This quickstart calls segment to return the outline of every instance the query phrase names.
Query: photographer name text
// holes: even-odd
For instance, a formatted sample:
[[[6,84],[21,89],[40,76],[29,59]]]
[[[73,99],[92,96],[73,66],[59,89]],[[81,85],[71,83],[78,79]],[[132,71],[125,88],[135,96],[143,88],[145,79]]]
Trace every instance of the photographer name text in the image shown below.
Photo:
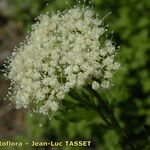
[[[44,141],[33,141],[29,142],[13,141],[0,141],[0,147],[22,147],[26,145],[28,145],[32,147],[40,147],[44,146],[57,147],[67,146],[78,147],[76,146],[83,147],[87,147],[91,146],[91,141],[69,141],[65,140],[67,141],[48,141],[50,142]]]

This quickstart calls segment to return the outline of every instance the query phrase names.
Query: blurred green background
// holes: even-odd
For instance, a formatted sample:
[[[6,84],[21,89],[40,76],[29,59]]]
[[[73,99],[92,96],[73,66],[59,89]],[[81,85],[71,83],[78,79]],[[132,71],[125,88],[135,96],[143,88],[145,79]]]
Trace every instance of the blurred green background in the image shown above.
[[[0,79],[0,140],[6,140],[6,139],[22,141],[43,140],[51,140],[55,141],[62,140],[92,140],[92,147],[64,147],[58,149],[71,150],[77,149],[94,150],[131,150],[135,149],[140,150],[150,150],[150,73],[149,69],[150,59],[150,13],[150,0],[93,0],[93,5],[96,12],[102,17],[111,11],[113,13],[108,17],[106,18],[105,23],[110,25],[108,34],[116,44],[116,46],[120,45],[119,55],[119,59],[122,63],[123,69],[117,72],[113,79],[114,86],[107,92],[102,95],[103,99],[108,103],[123,130],[128,133],[128,138],[123,142],[119,142],[122,140],[114,127],[105,126],[103,120],[97,112],[92,109],[87,111],[87,109],[83,107],[73,107],[71,110],[58,113],[56,117],[51,120],[44,118],[41,116],[32,116],[25,110],[19,110],[11,109],[8,101],[4,101],[3,99],[7,92],[7,89],[9,85],[9,81],[5,80],[1,72]],[[35,22],[34,18],[43,13],[66,9],[71,7],[77,2],[73,0],[67,0],[69,4],[62,0],[0,0],[0,67],[3,68],[2,64],[5,58],[10,55],[11,52],[16,45],[24,39],[26,33],[31,29],[31,25]],[[132,142],[133,146],[131,149],[129,142]],[[31,147],[25,147],[21,149],[31,149]],[[113,35],[109,34],[111,31],[115,31]],[[32,148],[43,150],[47,148]],[[0,147],[0,149],[6,149],[6,147]],[[9,149],[15,149],[17,148],[11,147]],[[88,1],[85,2],[89,5]]]

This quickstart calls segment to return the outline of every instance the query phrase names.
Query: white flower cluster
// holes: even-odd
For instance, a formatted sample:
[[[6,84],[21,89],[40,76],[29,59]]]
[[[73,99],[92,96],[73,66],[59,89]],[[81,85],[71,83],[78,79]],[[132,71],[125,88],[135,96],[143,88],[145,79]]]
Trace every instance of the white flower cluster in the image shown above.
[[[106,89],[110,87],[110,80],[114,72],[119,68],[120,64],[117,62],[115,62],[115,58],[116,52],[115,47],[110,40],[105,40],[105,42],[101,43],[101,37],[104,36],[105,29],[102,25],[102,20],[95,16],[94,12],[89,8],[80,8],[76,7],[61,13],[59,12],[50,16],[48,15],[42,15],[38,18],[38,22],[32,26],[32,30],[30,36],[27,37],[25,42],[18,48],[12,53],[10,60],[11,61],[9,66],[10,72],[8,73],[8,77],[12,82],[14,91],[12,97],[15,101],[17,108],[24,107],[24,108],[36,106],[36,111],[46,115],[50,112],[56,112],[62,99],[64,99],[65,94],[73,88],[81,88],[89,83],[94,90]]]

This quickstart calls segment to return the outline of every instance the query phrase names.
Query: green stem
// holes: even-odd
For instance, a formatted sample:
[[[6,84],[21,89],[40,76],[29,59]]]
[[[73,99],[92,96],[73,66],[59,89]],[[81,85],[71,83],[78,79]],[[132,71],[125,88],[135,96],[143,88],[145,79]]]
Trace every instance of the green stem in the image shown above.
[[[123,138],[123,142],[127,143],[131,148],[132,149],[136,148],[135,147],[135,143],[134,145],[129,139],[129,136],[128,135],[120,125],[113,113],[113,112],[109,106],[106,101],[104,101],[101,97],[96,91],[91,88],[91,86],[88,86],[86,89],[91,93],[98,99],[99,105],[96,107],[97,111],[107,124],[108,121],[110,123],[107,125],[111,124],[112,126],[117,132],[121,137],[122,140]],[[107,119],[107,122],[106,121]]]

